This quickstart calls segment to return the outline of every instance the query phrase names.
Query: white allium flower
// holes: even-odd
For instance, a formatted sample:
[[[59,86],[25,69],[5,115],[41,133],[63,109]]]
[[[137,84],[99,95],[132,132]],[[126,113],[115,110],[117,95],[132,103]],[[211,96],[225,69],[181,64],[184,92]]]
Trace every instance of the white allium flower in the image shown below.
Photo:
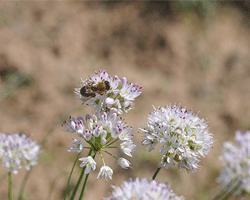
[[[234,194],[241,195],[245,195],[246,193],[250,194],[250,130],[249,130],[244,133],[240,132],[241,131],[236,131],[235,139],[236,143],[235,146],[233,143],[229,142],[224,142],[223,147],[223,154],[224,155],[220,156],[220,160],[222,160],[224,166],[223,171],[222,169],[219,176],[217,179],[218,182],[222,184],[223,187],[227,187],[228,191],[232,190],[237,184],[240,184],[238,189],[236,190]]]
[[[129,166],[130,168],[131,163],[127,160],[125,158],[121,158],[121,156],[118,160],[118,163],[122,168],[127,169]]]
[[[97,178],[101,177],[106,180],[107,180],[107,178],[111,179],[112,181],[113,170],[108,166],[102,166],[98,175]]]
[[[84,173],[87,174],[89,174],[92,167],[92,170],[95,170],[96,168],[96,163],[92,157],[90,156],[86,157],[85,157],[78,159],[83,162],[80,164],[80,167],[82,167],[86,166]]]
[[[121,146],[121,150],[127,155],[131,157],[132,157],[131,153],[134,149],[136,146],[137,145],[133,144],[132,140],[127,140],[129,141],[126,141],[120,144]]]
[[[94,154],[100,154],[102,159],[101,152],[110,153],[107,151],[111,148],[120,148],[123,153],[131,157],[133,157],[131,153],[134,149],[137,146],[133,144],[132,140],[132,128],[127,126],[122,119],[118,118],[116,113],[111,113],[107,114],[105,111],[96,115],[91,116],[87,114],[85,120],[80,116],[76,119],[72,117],[70,122],[66,122],[62,125],[69,129],[64,131],[72,132],[72,129],[76,131],[81,140],[74,139],[73,146],[67,151],[72,152],[81,152],[82,149],[85,148],[85,144],[89,144],[92,149]],[[115,142],[120,142],[120,145],[115,145]],[[82,167],[85,166],[83,162],[80,166]],[[126,164],[129,162],[127,160]],[[86,142],[84,145],[84,141]]]
[[[161,153],[164,153],[162,160],[158,166],[168,168],[172,164],[178,163],[179,168],[185,168],[189,174],[189,172],[195,172],[198,167],[199,159],[202,155],[204,157],[209,151],[214,141],[212,137],[208,130],[207,124],[204,119],[200,119],[196,113],[195,115],[192,111],[188,112],[185,108],[181,108],[180,105],[174,105],[173,107],[167,105],[165,108],[161,107],[155,110],[149,115],[148,120],[148,126],[139,129],[143,131],[144,136],[144,140],[142,141],[142,145],[148,146],[148,150],[152,151],[158,143],[162,143]]]
[[[80,153],[83,149],[84,145],[83,141],[75,139],[76,138],[73,138],[74,142],[72,142],[73,147],[69,148],[68,151],[69,152],[75,152]]]
[[[0,162],[2,165],[7,167],[9,172],[16,174],[18,173],[18,170],[22,168],[21,164],[24,164],[27,170],[31,170],[29,168],[37,163],[38,155],[41,151],[40,146],[35,143],[37,142],[32,142],[27,136],[26,134],[18,135],[20,134],[13,133],[6,135],[2,133],[0,133]]]
[[[112,79],[105,70],[101,71],[99,69],[99,73],[95,71],[95,75],[91,78],[85,80],[81,80],[80,84],[81,88],[76,88],[75,91],[76,95],[79,100],[82,100],[83,104],[89,100],[91,101],[88,105],[95,108],[97,113],[104,111],[112,111],[122,115],[123,112],[127,113],[130,110],[134,108],[134,102],[135,98],[141,94],[141,87],[132,83],[128,83],[125,77],[120,80],[116,75]]]
[[[184,200],[184,197],[180,196],[178,196],[174,193],[173,192],[170,185],[167,185],[163,183],[157,182],[153,180],[149,182],[146,178],[141,179],[141,180],[137,177],[134,182],[131,178],[129,181],[124,181],[121,187],[116,186],[112,186],[114,190],[113,191],[111,196],[107,198],[104,198],[104,200],[133,200],[131,199],[140,200]]]

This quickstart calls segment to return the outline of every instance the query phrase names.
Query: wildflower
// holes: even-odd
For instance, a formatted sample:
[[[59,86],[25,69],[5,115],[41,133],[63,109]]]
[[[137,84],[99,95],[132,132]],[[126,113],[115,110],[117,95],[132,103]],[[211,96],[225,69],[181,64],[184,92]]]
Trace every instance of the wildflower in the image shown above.
[[[126,78],[119,79],[118,76],[110,77],[105,70],[101,71],[99,69],[99,73],[95,71],[95,75],[91,78],[85,80],[81,80],[80,84],[81,88],[76,88],[75,91],[77,98],[82,101],[83,104],[89,100],[91,101],[88,105],[95,108],[97,113],[104,111],[112,111],[122,115],[123,112],[127,113],[130,110],[134,108],[134,102],[135,98],[141,94],[141,87],[132,83],[128,83]]]
[[[136,145],[133,144],[132,140],[127,140],[129,141],[126,141],[122,143],[121,144],[121,150],[127,155],[131,157],[132,157],[131,153],[136,146]]]
[[[189,174],[189,172],[195,172],[198,167],[199,160],[200,156],[205,156],[210,150],[211,146],[214,142],[211,135],[208,131],[207,123],[191,111],[189,113],[185,108],[181,108],[180,105],[174,105],[173,107],[167,105],[165,108],[161,107],[155,110],[149,115],[148,120],[148,124],[146,127],[139,129],[143,131],[144,137],[142,145],[148,146],[148,150],[152,151],[159,142],[164,146],[159,151],[164,154],[160,163],[158,167],[163,167],[168,168],[172,164],[178,163],[179,168],[185,168]]]
[[[127,169],[129,166],[130,168],[130,162],[124,158],[119,158],[118,161],[118,163],[122,168]]]
[[[73,138],[74,142],[72,142],[73,148],[72,146],[69,150],[68,148],[68,152],[75,152],[80,153],[83,149],[84,145],[83,141],[79,140],[78,140],[74,138],[74,140]]]
[[[94,154],[100,154],[102,160],[104,165],[105,165],[104,159],[102,155],[102,151],[111,155],[108,151],[111,148],[120,148],[123,153],[131,157],[133,157],[131,153],[134,149],[137,146],[133,144],[132,140],[132,128],[123,123],[123,119],[117,118],[117,113],[109,113],[103,112],[98,115],[91,116],[87,114],[85,120],[80,116],[76,119],[72,117],[70,122],[65,122],[63,125],[68,129],[64,131],[68,131],[75,130],[80,140],[74,139],[73,146],[67,151],[72,152],[74,151],[79,152],[84,148],[89,148],[84,146],[84,141],[89,144],[91,149],[92,149]],[[129,161],[125,160],[120,160],[114,156],[111,156],[117,159],[119,164],[124,168],[127,168],[129,165]],[[87,160],[82,158],[81,157],[82,162],[80,166],[82,167],[86,165]],[[120,140],[121,142],[119,146],[112,146],[115,142],[119,142]],[[107,168],[103,168],[104,171]],[[90,171],[90,167],[88,171]],[[92,168],[94,170],[96,169]]]
[[[84,129],[85,129],[85,128],[83,124],[84,120],[82,116],[80,114],[76,120],[74,117],[70,117],[70,123],[67,121],[64,122],[63,126],[69,129],[65,130],[62,131],[66,132],[72,132],[70,133],[77,132],[78,134],[82,134]]]
[[[240,132],[241,131],[236,131],[235,135],[235,139],[236,143],[235,146],[233,143],[229,142],[224,142],[223,147],[223,155],[219,157],[221,158],[219,159],[223,161],[224,168],[220,173],[219,177],[217,178],[217,182],[221,183],[223,187],[227,187],[227,190],[230,191],[235,187],[239,188],[235,190],[234,194],[241,195],[248,193],[249,195],[250,191],[250,136],[250,132],[249,130],[244,133]]]
[[[102,166],[99,173],[97,177],[98,179],[100,176],[104,179],[107,179],[107,177],[112,180],[112,178],[113,170],[108,166]]]
[[[146,178],[141,179],[141,180],[137,177],[134,182],[131,178],[129,181],[124,181],[121,187],[116,186],[112,186],[114,190],[113,191],[111,196],[103,199],[106,200],[129,200],[133,199],[148,200],[184,200],[184,197],[180,196],[180,197],[175,194],[172,190],[170,185],[167,185],[163,183],[157,182],[153,180],[149,182]]]
[[[24,164],[26,169],[30,171],[30,167],[35,165],[37,163],[38,155],[41,151],[39,145],[36,145],[36,142],[32,142],[27,136],[26,134],[18,135],[20,134],[13,133],[6,135],[2,133],[0,133],[0,162],[2,165],[7,167],[9,172],[11,172],[17,175],[18,171],[23,167],[20,165]]]
[[[82,167],[86,166],[84,173],[87,174],[89,174],[92,167],[92,170],[95,170],[96,168],[96,163],[92,157],[90,156],[86,157],[85,157],[78,159],[83,162],[80,164],[80,167]]]

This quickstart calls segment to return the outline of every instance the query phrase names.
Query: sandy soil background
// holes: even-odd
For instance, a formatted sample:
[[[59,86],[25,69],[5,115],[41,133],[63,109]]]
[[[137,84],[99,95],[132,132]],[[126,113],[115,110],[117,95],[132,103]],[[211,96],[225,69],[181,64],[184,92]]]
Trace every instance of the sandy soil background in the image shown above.
[[[106,197],[112,191],[110,184],[119,185],[130,177],[144,177],[151,178],[162,156],[156,151],[149,153],[141,146],[142,135],[137,130],[146,123],[149,112],[153,111],[152,105],[159,106],[177,103],[196,112],[200,111],[199,115],[209,120],[210,131],[217,141],[211,151],[199,164],[203,167],[190,175],[184,170],[179,170],[171,166],[169,170],[161,170],[156,180],[170,183],[175,193],[182,195],[189,199],[209,199],[219,192],[222,187],[215,182],[222,164],[218,158],[221,153],[222,143],[227,140],[233,141],[235,130],[250,130],[250,55],[250,37],[248,13],[241,9],[248,7],[247,2],[242,8],[235,5],[210,3],[204,4],[179,4],[171,2],[154,3],[150,2],[122,3],[100,2],[0,2],[0,105],[0,131],[4,133],[15,132],[25,132],[39,143],[59,120],[81,104],[73,92],[79,81],[93,75],[95,70],[104,69],[112,76],[126,77],[129,82],[137,83],[142,86],[142,95],[135,100],[136,108],[123,116],[127,123],[134,128],[134,141],[137,145],[137,149],[130,160],[134,169],[122,170],[113,159],[106,158],[109,165],[114,171],[113,180],[95,179],[101,166],[99,157],[97,170],[91,173],[86,192],[85,199],[94,200]],[[45,145],[38,164],[34,167],[28,181],[25,194],[28,199],[47,199],[55,179],[56,183],[50,199],[63,199],[68,175],[77,153],[68,153],[67,149],[71,146],[72,139],[76,134],[64,133],[62,126],[56,126],[53,133]],[[23,168],[17,175],[13,176],[15,184],[14,191],[15,196],[25,173]],[[0,199],[7,199],[7,178],[1,182]],[[91,113],[91,109],[83,106],[83,110],[71,114],[75,117]],[[72,183],[76,183],[81,170],[78,166],[72,178]],[[6,174],[6,169],[1,167],[1,175]],[[86,156],[83,151],[82,156]]]

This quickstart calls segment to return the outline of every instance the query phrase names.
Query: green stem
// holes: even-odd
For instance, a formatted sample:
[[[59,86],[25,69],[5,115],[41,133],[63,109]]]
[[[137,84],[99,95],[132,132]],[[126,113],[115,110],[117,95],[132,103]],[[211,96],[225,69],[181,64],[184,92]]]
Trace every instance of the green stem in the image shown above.
[[[117,160],[119,159],[113,155],[105,150],[103,150],[103,151],[113,157]]]
[[[90,173],[86,175],[84,183],[82,189],[79,199],[80,200],[82,200],[84,192],[87,182],[88,178],[90,174]],[[94,159],[96,155],[95,153],[92,157]]]
[[[104,167],[105,166],[105,162],[103,157],[100,151],[99,150],[99,154],[103,163]]]
[[[104,147],[107,147],[111,145],[120,139],[118,138],[106,146]],[[110,142],[112,139],[111,137],[111,139]]]
[[[32,168],[31,166],[30,170],[29,170],[26,172],[23,180],[21,186],[19,190],[18,196],[18,200],[22,200],[23,193],[25,185],[26,185],[27,181],[32,169]]]
[[[59,174],[53,181],[50,187],[50,188],[49,194],[47,200],[50,200],[52,195],[52,193],[57,183],[61,178],[62,177],[66,175],[66,174],[67,173],[63,172]]]
[[[105,147],[108,148],[122,148],[119,146],[113,146],[111,147]]]
[[[157,175],[161,169],[161,167],[158,167],[151,180],[155,180],[155,179]]]
[[[223,196],[225,195],[228,190],[228,188],[232,188],[231,187],[234,183],[235,180],[234,180],[230,182],[224,187],[222,189],[219,193],[220,194],[218,194],[212,199],[214,200],[218,200]]]
[[[83,177],[86,166],[84,167],[83,168],[77,183],[75,187],[71,197],[70,200],[74,200],[76,193],[80,184]],[[90,156],[92,152],[92,149],[90,149],[88,156]]]
[[[49,137],[51,136],[58,126],[59,126],[73,113],[82,109],[83,109],[84,105],[83,107],[82,105],[72,110],[67,114],[64,116],[55,124],[44,138],[41,143],[40,146],[42,148],[48,140]],[[31,169],[28,171],[26,173],[20,188],[19,192],[18,199],[21,200],[23,195],[24,189],[26,185],[27,181],[32,169],[32,166]]]
[[[66,189],[64,197],[64,200],[66,200],[66,198],[68,191],[69,187],[72,174],[75,167],[76,163],[77,162],[80,155],[80,153],[79,153],[74,163],[71,171],[69,176]]]
[[[236,192],[241,185],[241,182],[238,182],[229,192],[226,196],[222,198],[222,200],[226,200]]]
[[[8,200],[12,200],[12,183],[11,172],[8,173],[9,182],[9,186],[8,190],[9,188],[8,193],[8,198],[9,196]]]

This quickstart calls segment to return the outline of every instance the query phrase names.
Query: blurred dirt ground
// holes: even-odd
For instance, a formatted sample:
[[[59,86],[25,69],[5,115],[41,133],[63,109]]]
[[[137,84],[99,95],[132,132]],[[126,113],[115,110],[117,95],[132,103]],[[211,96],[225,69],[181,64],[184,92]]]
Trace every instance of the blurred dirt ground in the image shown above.
[[[113,180],[107,182],[96,178],[101,166],[100,161],[95,171],[90,176],[86,191],[85,199],[94,200],[106,197],[112,191],[110,185],[119,185],[130,177],[144,177],[151,178],[161,158],[157,151],[147,153],[141,145],[142,134],[138,134],[138,128],[146,124],[149,112],[153,111],[152,105],[157,106],[178,103],[187,108],[199,113],[202,118],[208,119],[211,132],[217,141],[209,154],[201,162],[201,169],[190,175],[184,170],[178,171],[175,166],[167,170],[161,170],[157,180],[170,183],[175,193],[182,195],[189,199],[210,199],[221,190],[221,186],[215,182],[222,165],[218,158],[223,141],[233,140],[235,131],[250,129],[250,55],[250,38],[247,14],[231,5],[216,5],[212,3],[204,6],[187,7],[188,4],[179,5],[172,2],[129,2],[125,3],[99,2],[0,2],[0,101],[0,125],[2,133],[17,132],[25,132],[39,143],[51,129],[62,117],[81,104],[73,92],[79,81],[93,75],[95,70],[104,69],[112,76],[126,77],[129,82],[137,83],[142,86],[142,95],[135,100],[136,107],[123,117],[128,124],[134,128],[134,141],[137,145],[137,149],[130,160],[134,169],[122,170],[113,159],[106,161],[114,171]],[[58,125],[44,147],[38,163],[33,169],[25,191],[26,199],[47,199],[54,180],[58,180],[53,191],[51,199],[63,199],[68,175],[61,175],[70,172],[76,154],[66,152],[76,134],[62,132],[63,128]],[[15,184],[14,191],[15,196],[25,172],[23,168],[17,175],[13,176]],[[1,184],[0,193],[1,199],[7,199],[7,178]],[[82,111],[74,112],[72,116],[84,115],[92,112],[90,108],[84,107]],[[76,183],[81,169],[78,167],[73,176],[72,183]],[[1,175],[6,174],[6,169],[1,166]],[[82,156],[86,156],[83,151]]]

